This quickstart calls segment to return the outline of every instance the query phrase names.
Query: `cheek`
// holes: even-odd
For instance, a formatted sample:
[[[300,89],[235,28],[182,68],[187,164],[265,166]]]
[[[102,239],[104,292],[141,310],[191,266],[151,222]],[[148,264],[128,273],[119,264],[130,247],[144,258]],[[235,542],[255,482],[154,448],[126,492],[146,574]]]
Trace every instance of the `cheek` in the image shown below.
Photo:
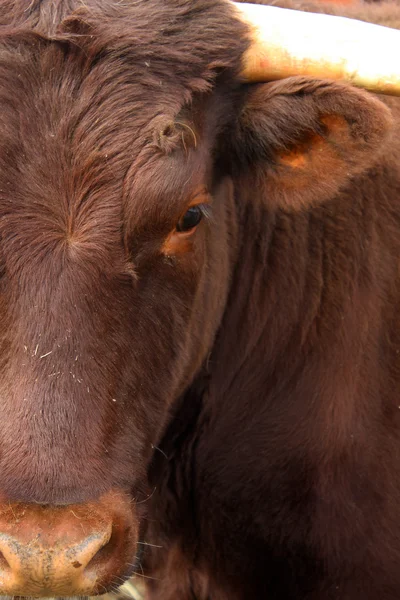
[[[221,323],[226,305],[232,273],[232,267],[235,261],[237,242],[236,213],[233,198],[233,190],[230,180],[224,180],[214,192],[214,198],[213,219],[207,226],[203,241],[201,265],[199,269],[197,287],[193,302],[192,315],[187,335],[186,352],[190,357],[186,374],[188,380],[193,377],[206,359],[212,348],[216,333]]]
[[[150,394],[159,396],[161,392],[163,406],[169,405],[184,388],[188,386],[211,350],[224,313],[236,250],[236,214],[230,180],[224,180],[213,192],[213,216],[209,221],[201,223],[195,233],[186,238],[172,234],[164,241],[164,254],[139,271],[139,277],[135,290],[135,322],[132,327],[134,348],[133,367],[137,372],[136,379],[139,383],[144,372]]]
[[[165,394],[171,394],[171,388],[175,388],[181,377],[181,369],[187,359],[184,349],[193,314],[201,276],[201,266],[198,261],[189,260],[189,254],[184,257],[165,258],[139,281],[135,303],[135,316],[132,325],[132,362],[138,378],[145,372],[154,391],[162,389]]]

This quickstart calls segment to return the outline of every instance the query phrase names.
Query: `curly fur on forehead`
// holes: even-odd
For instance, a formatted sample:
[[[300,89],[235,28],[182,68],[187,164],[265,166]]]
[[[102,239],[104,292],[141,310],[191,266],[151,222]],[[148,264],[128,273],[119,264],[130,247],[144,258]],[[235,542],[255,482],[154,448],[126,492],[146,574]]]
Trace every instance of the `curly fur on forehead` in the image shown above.
[[[0,0],[0,101],[4,108],[0,118],[3,134],[2,147],[7,149],[2,178],[23,187],[24,175],[30,178],[31,196],[48,212],[49,204],[54,204],[60,231],[71,230],[70,203],[74,201],[75,213],[84,205],[87,213],[89,195],[99,211],[99,196],[119,197],[125,175],[137,155],[146,147],[152,156],[157,149],[168,153],[165,142],[175,148],[177,143],[189,147],[180,130],[175,135],[162,135],[167,124],[172,124],[184,105],[192,102],[194,94],[209,91],[224,70],[223,79],[233,82],[240,64],[241,54],[247,46],[243,24],[236,20],[229,5],[224,1],[154,0],[139,2],[106,2],[91,0],[86,4],[76,1],[43,1]],[[47,152],[37,154],[31,139],[39,140]],[[50,172],[42,164],[44,155],[53,162]],[[216,126],[214,118],[210,135],[214,138]],[[25,211],[28,200],[24,196],[22,203]],[[225,101],[215,114],[221,114]],[[108,199],[105,211],[111,210]],[[104,194],[105,186],[109,186],[108,194]],[[73,172],[74,183],[69,182]]]
[[[220,0],[150,0],[142,2],[128,1],[124,2],[93,0],[84,3],[79,0],[37,0],[30,3],[26,0],[3,0],[0,4],[0,32],[4,35],[29,30],[51,39],[68,40],[82,49],[88,57],[94,60],[105,53],[131,60],[135,70],[135,76],[145,76],[147,85],[160,86],[160,80],[173,78],[176,84],[180,83],[194,90],[205,91],[221,70],[228,69],[237,74],[240,68],[241,57],[247,46],[246,27],[236,19],[231,6]]]

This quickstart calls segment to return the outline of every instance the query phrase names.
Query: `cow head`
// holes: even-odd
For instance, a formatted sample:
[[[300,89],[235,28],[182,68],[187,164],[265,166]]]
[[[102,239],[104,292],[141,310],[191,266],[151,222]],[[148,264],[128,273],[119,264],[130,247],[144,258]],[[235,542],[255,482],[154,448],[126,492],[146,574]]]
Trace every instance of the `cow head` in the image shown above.
[[[41,596],[101,593],[134,572],[141,519],[147,493],[146,470],[154,449],[180,395],[189,386],[211,350],[225,310],[240,239],[249,234],[240,228],[243,207],[233,182],[254,186],[254,205],[266,202],[272,210],[292,210],[333,197],[341,186],[372,163],[391,126],[387,110],[379,101],[346,85],[295,78],[258,86],[243,86],[238,79],[238,65],[247,45],[247,30],[226,2],[152,2],[127,4],[96,3],[50,20],[47,3],[31,3],[31,13],[18,15],[17,4],[9,3],[15,18],[0,29],[0,588],[1,594]]]

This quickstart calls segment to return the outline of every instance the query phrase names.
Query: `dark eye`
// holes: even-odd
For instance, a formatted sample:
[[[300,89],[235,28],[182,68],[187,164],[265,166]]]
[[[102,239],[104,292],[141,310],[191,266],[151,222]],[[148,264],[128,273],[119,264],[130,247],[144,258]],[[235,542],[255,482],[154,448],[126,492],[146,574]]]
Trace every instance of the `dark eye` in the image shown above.
[[[203,214],[202,209],[198,206],[191,206],[185,213],[181,218],[178,223],[176,227],[178,232],[185,232],[189,231],[197,226],[200,222],[202,218]]]

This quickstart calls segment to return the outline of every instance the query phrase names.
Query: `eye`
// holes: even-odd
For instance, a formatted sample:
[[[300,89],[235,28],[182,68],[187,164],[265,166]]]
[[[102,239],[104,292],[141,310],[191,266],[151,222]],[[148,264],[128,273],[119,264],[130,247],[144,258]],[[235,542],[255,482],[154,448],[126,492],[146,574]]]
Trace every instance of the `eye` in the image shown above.
[[[199,205],[196,205],[189,208],[181,218],[176,227],[177,232],[187,232],[197,227],[202,219],[203,215],[203,211]]]

